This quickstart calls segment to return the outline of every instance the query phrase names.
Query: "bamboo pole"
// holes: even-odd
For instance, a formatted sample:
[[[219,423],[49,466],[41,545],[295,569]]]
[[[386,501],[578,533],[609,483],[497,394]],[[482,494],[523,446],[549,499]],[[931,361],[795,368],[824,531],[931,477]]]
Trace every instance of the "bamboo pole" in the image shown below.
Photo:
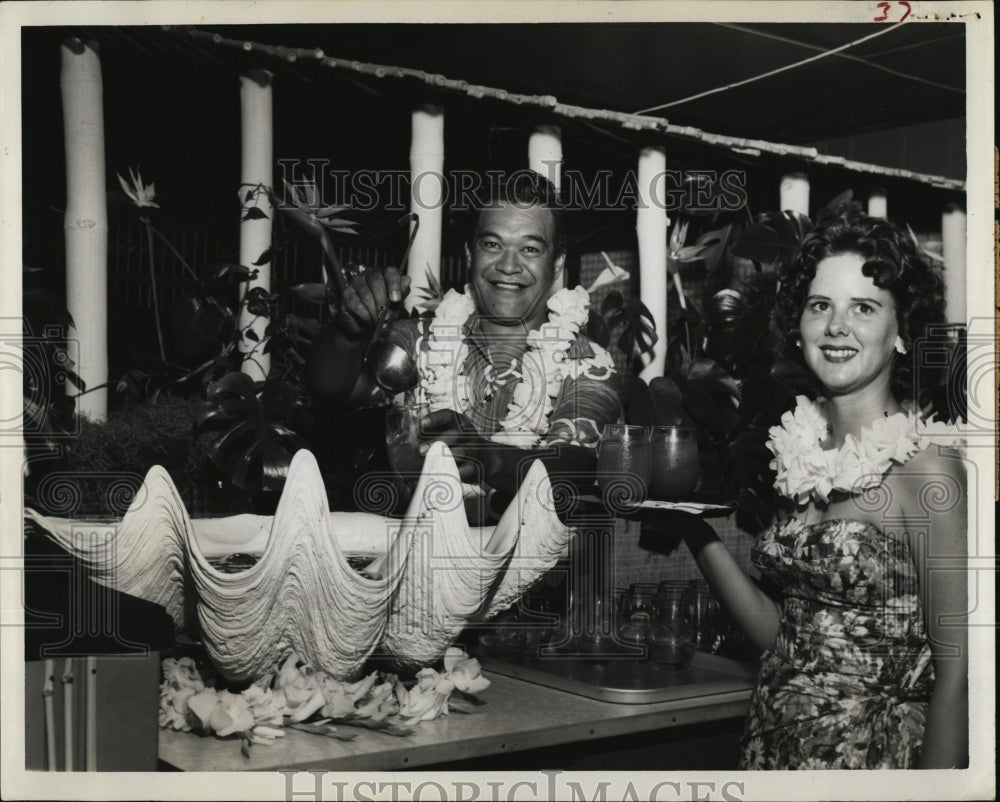
[[[966,254],[966,213],[955,204],[950,204],[944,211],[942,217],[942,252],[945,269],[944,273],[946,310],[947,318],[950,323],[967,325],[966,299],[967,271]]]
[[[558,193],[561,188],[561,170],[563,159],[561,136],[561,130],[558,126],[548,125],[540,125],[535,128],[529,137],[528,150],[529,169],[546,177],[553,185]],[[565,287],[565,270],[554,279],[552,290],[556,291]]]
[[[64,771],[74,771],[74,696],[73,692],[74,672],[74,658],[66,658],[61,680],[63,685],[63,700],[64,704],[63,715],[64,741]]]
[[[55,661],[51,659],[45,659],[44,664],[45,679],[42,690],[44,710],[46,746],[46,770],[51,771],[57,771],[55,729],[54,698]]]
[[[271,284],[271,264],[269,252],[272,244],[273,223],[272,182],[273,146],[273,118],[272,73],[254,68],[241,76],[241,183],[240,264],[258,272],[257,277],[243,283],[238,326],[242,334],[239,345],[243,358],[241,370],[255,381],[266,380],[270,367],[270,355],[262,353],[268,317],[251,313],[247,308],[246,293],[259,286],[269,293]]]
[[[67,307],[76,329],[68,335],[78,341],[78,362],[75,368],[89,391],[77,398],[77,413],[98,421],[106,419],[108,410],[108,393],[105,385],[108,380],[107,299],[107,266],[108,232],[106,201],[102,74],[97,46],[72,37],[61,44],[61,83],[67,179],[66,213],[64,219]],[[66,392],[75,396],[77,389],[67,381]]]
[[[809,213],[809,199],[810,187],[808,178],[805,173],[795,172],[782,175],[780,186],[780,211],[793,211],[808,217]]]
[[[887,219],[887,197],[884,189],[876,189],[871,192],[868,199],[868,215],[872,217],[883,219]]]
[[[666,355],[667,301],[667,269],[668,263],[666,198],[664,177],[666,169],[665,149],[661,147],[646,147],[640,152],[637,175],[639,204],[636,222],[639,258],[640,282],[640,298],[652,314],[658,338],[651,355],[643,356],[644,367],[639,376],[648,382],[655,377],[663,375]]]
[[[553,184],[558,192],[561,187],[561,169],[563,158],[561,136],[561,130],[558,126],[546,125],[540,125],[535,128],[529,137],[528,150],[529,169],[546,177]]]
[[[410,210],[420,218],[417,232],[410,250],[408,263],[411,267],[408,271],[411,281],[411,290],[404,303],[408,312],[421,300],[421,294],[428,292],[431,280],[440,283],[442,223],[445,198],[444,173],[444,113],[442,107],[425,105],[415,109],[412,115],[412,133],[410,153],[410,187],[411,195]],[[411,223],[411,232],[416,223]]]
[[[86,680],[85,755],[85,770],[89,772],[97,771],[97,657],[88,655],[85,659]]]

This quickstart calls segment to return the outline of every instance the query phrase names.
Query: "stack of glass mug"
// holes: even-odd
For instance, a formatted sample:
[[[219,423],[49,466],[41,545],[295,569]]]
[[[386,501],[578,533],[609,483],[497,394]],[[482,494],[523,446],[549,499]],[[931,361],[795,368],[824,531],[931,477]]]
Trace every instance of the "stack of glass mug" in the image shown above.
[[[696,651],[742,658],[754,657],[745,637],[724,612],[704,580],[691,580],[668,580],[657,583],[634,582],[627,588],[615,588],[612,596],[601,603],[607,606],[607,627],[595,619],[604,617],[592,608],[600,594],[570,595],[570,609],[564,614],[557,613],[551,597],[535,588],[516,605],[493,620],[490,627],[480,633],[480,646],[492,656],[538,656],[538,647],[546,645],[575,654],[595,657],[630,654],[634,659],[647,659],[666,669],[680,669],[690,664]]]
[[[691,428],[682,426],[655,426],[647,427],[625,424],[610,424],[605,426],[598,447],[597,477],[603,496],[611,505],[637,503],[648,497],[659,500],[672,501],[689,500],[697,486],[699,477],[698,443]]]

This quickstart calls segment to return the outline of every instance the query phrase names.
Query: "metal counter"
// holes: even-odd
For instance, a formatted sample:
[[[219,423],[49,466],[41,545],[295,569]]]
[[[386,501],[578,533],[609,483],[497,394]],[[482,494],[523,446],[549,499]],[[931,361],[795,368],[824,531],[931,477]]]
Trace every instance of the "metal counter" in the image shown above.
[[[484,704],[471,713],[457,713],[417,725],[414,733],[403,738],[361,729],[344,728],[359,735],[352,741],[341,741],[293,730],[273,745],[254,745],[249,759],[241,755],[239,741],[160,730],[159,759],[182,771],[211,771],[272,770],[279,768],[318,769],[345,771],[400,771],[434,764],[678,726],[745,715],[754,679],[725,680],[731,683],[725,690],[710,676],[700,690],[698,681],[679,684],[687,689],[666,700],[639,704],[623,704],[595,699],[486,670],[492,685],[479,695]],[[700,668],[692,664],[695,679]]]

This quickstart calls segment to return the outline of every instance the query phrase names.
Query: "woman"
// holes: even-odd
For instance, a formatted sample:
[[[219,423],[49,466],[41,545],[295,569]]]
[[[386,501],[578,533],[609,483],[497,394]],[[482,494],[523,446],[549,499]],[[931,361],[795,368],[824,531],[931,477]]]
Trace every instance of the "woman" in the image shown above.
[[[764,653],[741,747],[744,768],[943,768],[964,766],[968,751],[966,597],[965,570],[932,568],[935,561],[961,564],[967,555],[964,471],[958,454],[928,434],[945,432],[943,424],[924,425],[911,410],[912,376],[909,353],[928,324],[943,319],[942,282],[918,254],[908,232],[849,207],[828,217],[806,238],[795,265],[781,279],[776,318],[788,344],[798,348],[824,390],[817,404],[803,397],[770,433],[777,487],[788,503],[781,520],[757,539],[750,559],[781,595],[776,600],[748,578],[716,538],[690,534],[688,542],[700,567],[729,612]]]

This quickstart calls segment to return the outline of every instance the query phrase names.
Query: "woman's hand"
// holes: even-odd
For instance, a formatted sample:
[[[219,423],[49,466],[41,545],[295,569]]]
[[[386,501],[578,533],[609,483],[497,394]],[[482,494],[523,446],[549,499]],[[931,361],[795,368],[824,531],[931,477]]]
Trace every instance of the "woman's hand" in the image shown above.
[[[380,319],[392,319],[384,317],[386,310],[398,311],[402,301],[408,294],[411,282],[409,276],[401,275],[396,267],[387,267],[383,269],[368,268],[350,278],[343,292],[341,309],[337,316],[337,324],[348,336],[357,337],[371,334]]]

